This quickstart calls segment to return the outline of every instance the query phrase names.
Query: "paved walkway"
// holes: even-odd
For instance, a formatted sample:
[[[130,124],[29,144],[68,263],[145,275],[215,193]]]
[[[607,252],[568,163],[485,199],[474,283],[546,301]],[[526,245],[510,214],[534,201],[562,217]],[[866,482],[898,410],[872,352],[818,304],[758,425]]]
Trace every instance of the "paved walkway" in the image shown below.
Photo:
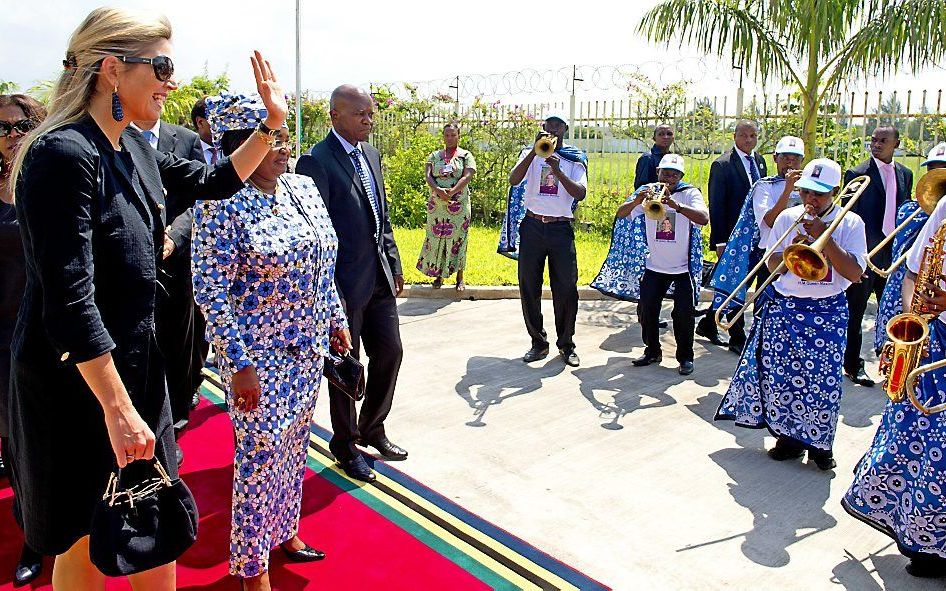
[[[630,358],[643,353],[634,305],[610,300],[581,303],[576,339],[583,366],[569,369],[555,356],[528,366],[519,359],[529,346],[517,300],[461,301],[410,299],[399,303],[406,352],[387,433],[412,453],[398,467],[476,513],[616,589],[851,589],[942,589],[944,583],[915,580],[902,570],[905,562],[889,539],[848,516],[838,504],[851,479],[851,470],[872,439],[885,399],[879,387],[868,389],[846,383],[836,447],[837,470],[825,474],[809,463],[770,461],[762,450],[774,441],[765,434],[711,421],[738,358],[697,338],[696,372],[686,380],[676,372],[671,333],[665,333],[664,361],[660,367],[632,368]],[[318,404],[317,421],[328,426],[326,398]],[[550,301],[544,302],[547,329],[553,326]],[[876,361],[867,368],[876,375]]]

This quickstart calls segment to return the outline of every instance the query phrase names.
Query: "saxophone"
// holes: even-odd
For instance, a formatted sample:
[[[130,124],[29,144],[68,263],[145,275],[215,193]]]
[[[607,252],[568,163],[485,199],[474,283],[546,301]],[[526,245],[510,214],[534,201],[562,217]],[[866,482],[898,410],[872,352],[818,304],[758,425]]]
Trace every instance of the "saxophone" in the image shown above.
[[[907,394],[907,376],[919,366],[920,360],[928,355],[929,331],[929,321],[938,314],[926,310],[920,299],[920,294],[933,295],[929,286],[939,284],[946,252],[946,225],[941,225],[929,240],[930,244],[924,248],[923,258],[916,278],[910,311],[899,314],[891,318],[886,325],[887,341],[880,352],[880,370],[884,377],[884,391],[893,402],[902,402]]]

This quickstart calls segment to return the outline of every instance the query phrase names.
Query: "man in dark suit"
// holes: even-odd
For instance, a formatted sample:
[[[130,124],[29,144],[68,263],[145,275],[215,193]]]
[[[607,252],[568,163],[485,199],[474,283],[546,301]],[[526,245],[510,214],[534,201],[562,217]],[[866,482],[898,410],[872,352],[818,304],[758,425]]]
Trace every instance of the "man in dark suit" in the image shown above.
[[[203,378],[201,373],[209,348],[204,333],[205,321],[194,301],[190,262],[190,251],[193,210],[187,202],[170,193],[167,197],[167,220],[162,251],[162,260],[158,269],[159,290],[156,308],[156,334],[159,347],[166,361],[166,376],[173,421],[178,434],[186,425],[193,402]],[[204,162],[199,136],[186,128],[160,121],[136,121],[132,124],[157,151],[172,154],[186,159]]]
[[[650,150],[643,153],[637,161],[634,182],[635,190],[645,184],[657,182],[658,178],[657,168],[663,156],[667,154],[674,140],[674,129],[668,124],[660,124],[655,127],[652,137],[654,144]]]
[[[708,185],[710,225],[710,246],[721,256],[738,219],[742,207],[752,185],[766,174],[766,164],[764,158],[754,151],[758,141],[758,127],[754,121],[740,120],[734,130],[734,147],[715,160],[711,166]],[[705,337],[715,344],[723,346],[728,344],[720,339],[713,314],[708,313],[698,322],[696,334]],[[731,351],[741,354],[746,341],[744,318],[740,316],[729,330],[730,339],[728,346]]]
[[[330,99],[330,112],[333,128],[325,138],[299,159],[295,171],[313,178],[331,217],[339,242],[336,281],[348,319],[356,357],[362,343],[368,356],[366,391],[359,417],[353,400],[334,386],[329,386],[330,408],[333,436],[328,446],[349,477],[370,482],[376,477],[356,448],[356,443],[373,447],[386,459],[401,460],[407,458],[407,452],[390,441],[385,434],[384,421],[390,411],[402,354],[396,299],[403,289],[402,269],[389,218],[379,152],[367,142],[373,124],[374,102],[370,94],[354,86],[344,85],[334,89]]]
[[[857,176],[867,175],[872,181],[851,210],[863,219],[865,225],[868,251],[870,251],[894,229],[897,208],[911,196],[913,184],[913,172],[901,164],[893,161],[894,152],[900,144],[899,131],[893,127],[878,127],[873,131],[870,143],[871,158],[849,170],[845,174],[845,184]],[[886,278],[880,277],[869,267],[859,283],[853,283],[846,291],[849,308],[849,318],[844,366],[845,375],[853,382],[863,386],[873,386],[875,381],[866,374],[863,360],[860,355],[862,343],[862,321],[871,292],[879,302],[886,282]],[[892,241],[871,260],[879,266],[886,267],[891,263]]]

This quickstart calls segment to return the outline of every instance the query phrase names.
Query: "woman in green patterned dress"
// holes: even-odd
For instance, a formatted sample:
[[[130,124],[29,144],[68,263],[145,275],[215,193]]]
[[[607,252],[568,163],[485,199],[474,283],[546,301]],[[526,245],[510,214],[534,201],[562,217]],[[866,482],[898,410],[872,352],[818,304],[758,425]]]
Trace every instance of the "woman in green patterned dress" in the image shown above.
[[[470,225],[471,208],[468,187],[476,168],[474,157],[469,151],[458,147],[460,129],[456,123],[449,123],[443,128],[444,149],[433,152],[426,163],[426,180],[431,189],[431,196],[427,204],[426,237],[417,264],[417,269],[426,275],[434,278],[433,287],[440,288],[445,278],[457,273],[456,291],[464,291],[463,272],[466,260],[468,230]]]

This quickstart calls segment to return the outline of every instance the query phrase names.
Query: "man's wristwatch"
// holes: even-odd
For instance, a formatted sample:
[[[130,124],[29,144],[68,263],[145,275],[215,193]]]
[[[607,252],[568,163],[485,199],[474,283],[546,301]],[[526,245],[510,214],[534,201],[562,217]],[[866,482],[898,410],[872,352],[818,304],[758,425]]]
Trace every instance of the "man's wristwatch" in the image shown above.
[[[275,145],[279,134],[279,130],[274,130],[269,128],[261,121],[255,129],[255,134],[265,143],[271,147]]]

